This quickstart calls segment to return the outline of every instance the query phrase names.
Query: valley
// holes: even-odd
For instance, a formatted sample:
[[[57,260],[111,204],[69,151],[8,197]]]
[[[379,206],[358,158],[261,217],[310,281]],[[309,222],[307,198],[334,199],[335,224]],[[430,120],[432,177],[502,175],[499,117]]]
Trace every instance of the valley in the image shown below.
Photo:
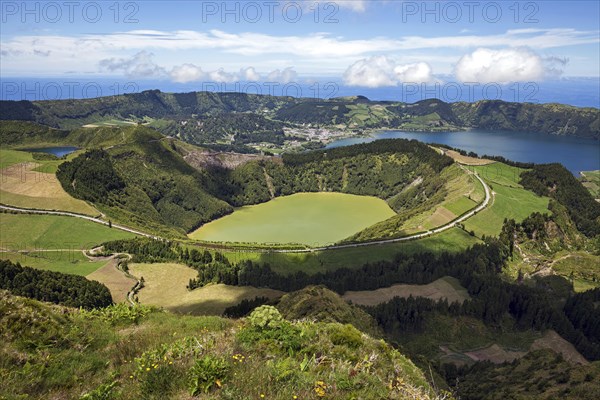
[[[478,155],[441,144],[428,144],[400,139],[386,139],[298,152],[285,141],[260,134],[278,142],[258,153],[237,153],[231,142],[197,144],[185,134],[165,135],[155,127],[175,128],[149,119],[132,123],[86,119],[86,127],[59,125],[60,129],[26,121],[1,121],[0,258],[31,268],[22,275],[60,273],[100,285],[118,306],[131,311],[145,310],[139,319],[150,325],[184,314],[192,325],[223,315],[243,317],[260,305],[274,305],[284,315],[355,325],[403,350],[422,369],[432,371],[427,384],[466,394],[472,387],[454,388],[456,376],[471,386],[471,375],[504,369],[505,361],[519,364],[550,358],[564,370],[591,374],[600,352],[588,315],[578,311],[595,301],[600,283],[595,266],[599,259],[597,237],[600,215],[594,196],[594,173],[584,173],[587,190],[568,170],[558,164],[540,165]],[[283,121],[266,121],[257,117],[235,116],[233,122],[251,148],[253,131],[243,128],[256,123],[275,135],[291,132]],[[353,129],[368,120],[391,121],[388,108],[362,104],[349,107]],[[231,127],[221,125],[230,118],[211,118],[198,127],[217,136]],[[36,290],[12,287],[40,299],[57,298],[60,285]],[[59,157],[27,150],[63,146],[76,148],[75,152]],[[298,119],[309,105],[277,109],[290,121]],[[329,141],[316,132],[306,136],[295,130],[291,142]],[[103,324],[85,315],[72,317],[84,324]],[[42,104],[45,115],[60,104]],[[3,273],[17,273],[12,264],[5,264]],[[214,319],[215,323],[237,324],[236,320]],[[5,304],[19,302],[4,294]],[[492,366],[473,371],[479,364]]]

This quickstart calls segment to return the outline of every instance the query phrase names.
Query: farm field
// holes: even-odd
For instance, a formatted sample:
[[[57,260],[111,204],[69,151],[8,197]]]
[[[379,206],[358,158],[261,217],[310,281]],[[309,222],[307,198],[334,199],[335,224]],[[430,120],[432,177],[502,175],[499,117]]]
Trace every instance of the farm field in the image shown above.
[[[159,263],[157,264],[129,264],[129,272],[138,278],[144,277],[145,286],[138,294],[139,300],[142,304],[162,307],[170,311],[186,314],[221,315],[227,307],[235,305],[245,299],[253,299],[258,296],[273,298],[280,297],[284,293],[276,290],[247,287],[229,286],[221,284],[205,286],[189,292],[186,287],[190,279],[197,277],[196,271],[184,265],[171,263]]]
[[[134,234],[111,228],[78,218],[62,216],[18,214],[0,213],[0,245],[3,249],[20,250],[63,249],[88,249],[106,241],[130,238],[134,237]]]
[[[15,263],[17,262],[24,266],[40,269],[53,271],[83,276],[89,275],[105,265],[109,261],[103,260],[96,260],[92,261],[85,256],[80,250],[73,249],[74,250],[44,251],[34,251],[25,253],[23,252],[10,251],[0,252],[0,259],[8,259]]]
[[[66,211],[95,216],[99,214],[96,209],[84,201],[71,197],[62,187],[55,175],[56,167],[65,160],[40,161],[33,160],[31,153],[7,150],[2,150],[2,168],[0,172],[0,203],[20,207]]]
[[[316,246],[337,242],[374,224],[394,216],[394,212],[383,200],[372,197],[335,193],[300,193],[294,195],[276,198],[266,203],[252,206],[242,207],[232,214],[206,224],[189,235],[192,239],[199,240],[221,242],[264,243],[297,243]]]
[[[462,287],[457,279],[447,276],[425,285],[420,285],[398,284],[385,288],[367,291],[348,291],[342,296],[346,301],[350,301],[354,304],[368,306],[372,306],[392,300],[395,297],[401,297],[406,298],[410,296],[417,297],[423,297],[431,299],[435,301],[445,299],[450,303],[457,302],[462,303],[470,298],[466,289]]]
[[[585,171],[580,173],[582,177],[581,179],[583,184],[597,200],[600,199],[600,170],[596,170],[594,171]]]
[[[122,272],[116,268],[116,260],[111,260],[103,266],[85,277],[89,280],[97,281],[105,285],[109,290],[115,303],[127,302],[127,294],[135,284],[134,280],[128,277]]]
[[[491,206],[464,222],[465,229],[469,231],[473,230],[477,236],[485,235],[497,236],[500,232],[505,218],[514,219],[519,223],[533,212],[548,213],[548,206],[549,198],[538,196],[522,187],[518,182],[520,178],[520,173],[524,170],[499,163],[482,166],[471,167],[488,183],[495,194]]]

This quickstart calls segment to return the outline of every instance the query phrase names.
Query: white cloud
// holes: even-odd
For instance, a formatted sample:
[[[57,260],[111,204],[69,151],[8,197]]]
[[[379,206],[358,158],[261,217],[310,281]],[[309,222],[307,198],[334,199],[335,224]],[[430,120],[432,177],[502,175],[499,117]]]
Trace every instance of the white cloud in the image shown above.
[[[253,32],[231,33],[217,30],[203,31],[180,30],[168,31],[136,30],[103,34],[91,34],[67,36],[55,35],[25,35],[2,38],[0,45],[2,57],[0,71],[4,74],[37,74],[44,75],[62,73],[67,70],[89,73],[98,73],[90,70],[90,66],[96,66],[100,61],[111,60],[104,70],[115,64],[115,72],[130,69],[134,73],[143,72],[144,68],[140,65],[138,72],[131,66],[116,67],[124,54],[149,50],[156,54],[161,63],[168,71],[175,66],[189,62],[190,57],[206,57],[211,69],[222,67],[238,71],[240,67],[233,60],[244,59],[255,67],[264,71],[272,70],[279,65],[295,65],[307,73],[337,73],[357,59],[383,54],[402,54],[402,58],[408,62],[426,61],[434,64],[437,72],[449,72],[451,61],[435,62],[430,57],[458,57],[456,51],[472,51],[478,48],[528,47],[540,50],[588,44],[596,44],[600,42],[598,31],[582,31],[574,29],[554,28],[550,29],[528,28],[508,31],[491,35],[467,34],[458,34],[451,36],[410,36],[388,37],[379,36],[361,39],[351,39],[326,33],[316,33],[300,35],[273,35]],[[161,71],[153,71],[149,63],[145,71],[150,75]],[[273,57],[287,62],[274,64]],[[581,69],[593,69],[584,65],[576,65]],[[429,57],[419,57],[419,54],[429,54]]]
[[[285,84],[292,82],[296,80],[298,75],[296,71],[292,67],[288,67],[282,71],[277,69],[269,73],[266,80],[270,82],[277,82]]]
[[[354,86],[371,87],[371,88],[387,86],[395,86],[397,83],[393,71],[395,67],[394,63],[385,56],[375,56],[368,59],[363,59],[356,62],[347,69],[343,77],[344,81],[347,85]]]
[[[431,68],[427,63],[421,62],[410,64],[399,64],[395,61],[385,56],[375,56],[368,59],[363,59],[356,62],[347,69],[343,76],[344,82],[348,85],[374,88],[378,87],[395,86],[402,82],[419,83],[435,81]]]
[[[424,83],[431,82],[435,80],[432,74],[432,69],[428,63],[422,62],[411,64],[399,65],[394,68],[394,72],[399,80],[399,81],[403,82],[418,83]]]
[[[566,61],[554,57],[545,59],[527,48],[512,48],[496,50],[481,48],[471,53],[464,55],[458,62],[455,67],[454,73],[457,79],[463,82],[494,83],[504,83],[540,80],[550,75],[556,76],[561,74]]]
[[[249,67],[245,68],[240,69],[240,75],[242,80],[255,82],[261,80],[261,76],[256,71],[253,67]]]
[[[145,51],[141,51],[129,58],[113,58],[101,60],[99,63],[100,68],[112,72],[118,71],[124,73],[127,77],[146,78],[163,76],[165,73],[165,69],[157,65],[153,60],[153,54]]]
[[[366,10],[366,7],[367,1],[363,0],[336,0],[331,3],[338,5],[341,8],[347,8],[353,11],[358,12],[362,12]]]
[[[213,71],[209,73],[209,77],[210,81],[221,83],[227,83],[234,82],[238,79],[237,75],[233,73],[229,73],[220,68],[219,70]]]
[[[182,65],[173,67],[169,74],[172,80],[173,81],[179,83],[185,83],[202,80],[206,75],[201,68],[195,65],[187,63]]]

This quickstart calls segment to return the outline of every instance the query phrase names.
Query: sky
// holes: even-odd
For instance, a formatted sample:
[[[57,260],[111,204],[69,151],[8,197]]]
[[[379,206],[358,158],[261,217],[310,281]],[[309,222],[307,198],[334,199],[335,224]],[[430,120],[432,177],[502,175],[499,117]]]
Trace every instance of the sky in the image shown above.
[[[566,91],[573,79],[592,79],[586,95],[594,97],[600,72],[600,1],[372,1],[368,0],[320,1],[284,1],[1,1],[0,74],[4,86],[13,84],[16,78],[43,79],[92,79],[111,78],[165,87],[202,88],[207,81],[231,85],[241,82],[316,85],[326,86],[329,80],[357,93],[383,88],[438,86],[497,90],[515,87],[527,93],[528,84],[542,85],[546,82],[563,82]],[[526,95],[519,95],[518,100],[527,101]]]

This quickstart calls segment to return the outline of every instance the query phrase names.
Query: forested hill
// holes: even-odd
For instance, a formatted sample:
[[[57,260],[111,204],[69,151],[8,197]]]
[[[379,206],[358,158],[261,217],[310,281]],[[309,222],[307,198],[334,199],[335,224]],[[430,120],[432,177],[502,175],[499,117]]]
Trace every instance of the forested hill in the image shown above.
[[[0,120],[12,120],[33,121],[56,128],[71,129],[87,124],[114,119],[126,119],[140,122],[152,119],[163,133],[172,134],[178,126],[185,125],[202,127],[206,118],[217,115],[239,126],[239,117],[233,118],[234,113],[256,113],[269,119],[258,121],[258,131],[281,130],[281,125],[273,125],[269,120],[281,123],[305,125],[334,126],[350,129],[381,128],[394,128],[412,130],[456,130],[468,128],[495,130],[524,131],[595,138],[600,139],[600,114],[597,108],[580,108],[559,104],[509,103],[503,101],[489,100],[472,103],[448,103],[434,99],[420,101],[413,104],[371,101],[362,96],[331,99],[327,100],[233,93],[196,92],[184,93],[164,93],[157,90],[152,90],[139,93],[89,99],[42,101],[0,101]],[[201,122],[197,124],[188,124],[195,121]]]
[[[60,165],[57,171],[57,177],[66,191],[76,198],[92,202],[103,212],[115,221],[168,236],[180,236],[195,229],[203,224],[233,211],[233,207],[267,202],[273,198],[301,192],[335,191],[345,193],[381,197],[397,212],[418,206],[431,205],[446,193],[440,172],[452,164],[452,160],[419,142],[399,139],[379,141],[331,150],[279,157],[265,157],[248,161],[230,169],[217,166],[193,167],[183,157],[191,151],[202,156],[202,150],[165,136],[152,129],[142,125],[120,128],[97,128],[76,130],[66,134],[62,131],[40,130],[40,140],[46,141],[60,135],[69,144],[85,143],[88,151]],[[24,144],[33,139],[28,135],[23,135]],[[9,141],[2,134],[3,142]]]

